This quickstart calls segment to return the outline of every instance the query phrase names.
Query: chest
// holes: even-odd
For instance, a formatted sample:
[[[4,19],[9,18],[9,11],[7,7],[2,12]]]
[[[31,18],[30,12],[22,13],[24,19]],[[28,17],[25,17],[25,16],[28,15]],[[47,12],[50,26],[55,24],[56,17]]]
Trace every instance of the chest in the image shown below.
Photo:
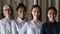
[[[55,34],[58,34],[58,25],[54,24],[49,24],[45,26],[45,29],[46,33],[47,33],[50,34],[48,33],[53,34],[51,33]]]
[[[32,33],[33,34],[40,34],[40,28],[35,26],[36,25],[29,25],[27,28],[28,32]]]

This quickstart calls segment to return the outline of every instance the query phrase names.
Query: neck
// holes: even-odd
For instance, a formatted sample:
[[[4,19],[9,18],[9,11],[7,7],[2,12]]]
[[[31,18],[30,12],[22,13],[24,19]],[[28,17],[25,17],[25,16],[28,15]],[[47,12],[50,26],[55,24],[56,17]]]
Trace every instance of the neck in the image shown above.
[[[24,20],[24,18],[20,18],[23,20]]]
[[[21,18],[23,20],[26,18]]]
[[[10,19],[10,17],[5,17],[8,19]]]
[[[56,20],[53,20],[49,19],[50,22],[54,22]]]
[[[35,23],[37,26],[40,20],[37,18],[33,18],[34,23]]]

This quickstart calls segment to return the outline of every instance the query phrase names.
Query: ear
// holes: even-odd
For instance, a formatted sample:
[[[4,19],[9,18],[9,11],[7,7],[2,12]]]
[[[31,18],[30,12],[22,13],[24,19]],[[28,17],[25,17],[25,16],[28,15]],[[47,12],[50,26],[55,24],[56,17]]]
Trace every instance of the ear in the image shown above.
[[[31,11],[31,14],[33,14],[33,11]]]

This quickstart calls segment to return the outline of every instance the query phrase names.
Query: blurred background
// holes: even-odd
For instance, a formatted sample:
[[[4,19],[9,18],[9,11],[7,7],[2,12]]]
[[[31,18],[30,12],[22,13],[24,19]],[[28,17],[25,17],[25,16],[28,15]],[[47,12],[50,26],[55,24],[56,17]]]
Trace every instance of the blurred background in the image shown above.
[[[16,7],[17,7],[19,3],[23,3],[27,8],[27,17],[26,18],[30,17],[29,16],[30,11],[32,6],[35,4],[37,4],[41,7],[42,11],[42,21],[47,21],[46,12],[48,7],[53,6],[57,9],[57,15],[56,19],[59,23],[60,21],[60,0],[0,0],[0,19],[2,19],[4,17],[2,12],[4,11],[2,9],[4,4],[9,4],[13,7],[14,13],[14,18],[16,19],[17,18],[17,14]]]

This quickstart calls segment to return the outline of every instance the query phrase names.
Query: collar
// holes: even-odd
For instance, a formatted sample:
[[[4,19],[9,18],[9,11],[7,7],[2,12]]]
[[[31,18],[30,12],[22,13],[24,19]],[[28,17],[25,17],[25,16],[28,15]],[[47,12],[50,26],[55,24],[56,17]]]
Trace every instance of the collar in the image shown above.
[[[16,18],[20,21],[24,21],[26,20],[22,20],[20,17]]]
[[[58,22],[54,21],[55,22],[48,21],[49,24],[56,24]]]
[[[3,18],[7,20],[12,20],[12,18],[5,18],[7,17]]]
[[[39,27],[39,26],[42,22],[40,21],[38,25],[38,26],[37,26],[36,25],[33,20],[31,20],[31,24],[35,25],[36,27]]]

